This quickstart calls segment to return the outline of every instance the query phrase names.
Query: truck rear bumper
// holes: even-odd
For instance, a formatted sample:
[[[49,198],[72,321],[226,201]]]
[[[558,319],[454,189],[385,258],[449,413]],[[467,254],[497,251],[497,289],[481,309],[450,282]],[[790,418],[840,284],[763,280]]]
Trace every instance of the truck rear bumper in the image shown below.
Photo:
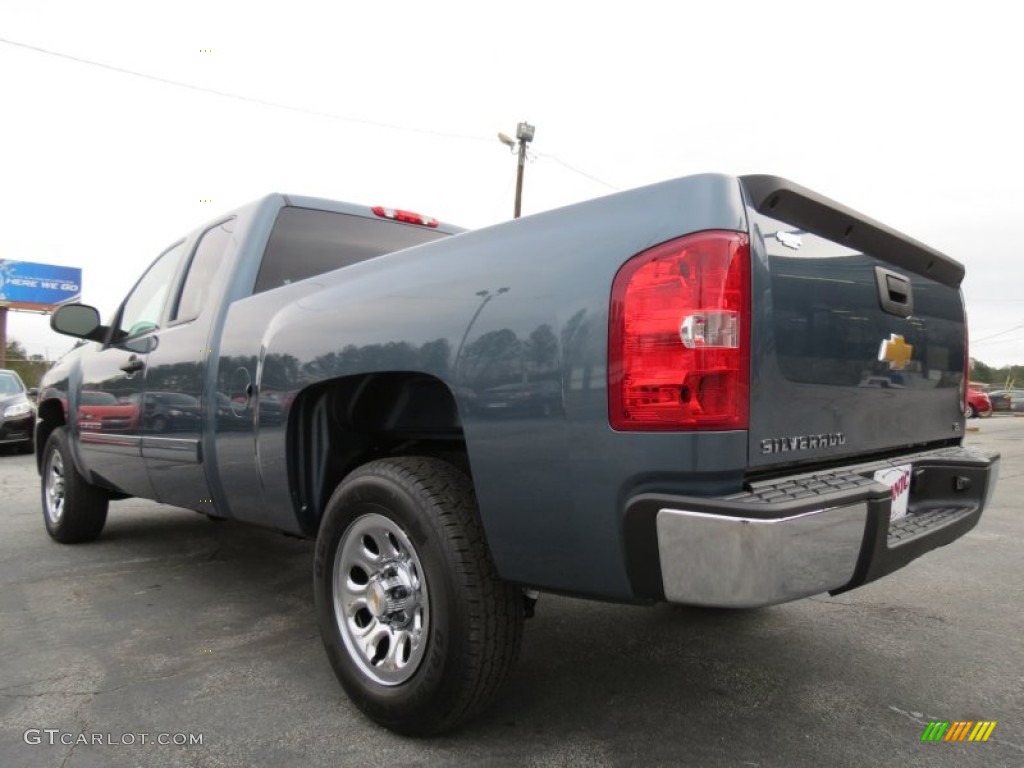
[[[775,604],[816,594],[849,590],[896,570],[922,554],[957,539],[976,524],[994,488],[998,469],[998,454],[966,448],[948,448],[837,469],[749,483],[747,491],[726,497],[702,498],[649,494],[633,498],[626,512],[627,549],[633,553],[646,550],[646,564],[630,559],[630,574],[639,595],[687,604],[726,607],[751,607]],[[913,468],[908,515],[890,522],[892,491],[872,478],[877,470],[910,464]],[[630,546],[630,537],[654,535],[656,546]],[[650,556],[657,552],[657,575],[651,567]]]
[[[868,517],[868,503],[860,502],[776,519],[737,517],[667,507],[658,511],[656,522],[665,598],[672,602],[718,606],[749,607],[783,602],[841,587],[853,578]]]

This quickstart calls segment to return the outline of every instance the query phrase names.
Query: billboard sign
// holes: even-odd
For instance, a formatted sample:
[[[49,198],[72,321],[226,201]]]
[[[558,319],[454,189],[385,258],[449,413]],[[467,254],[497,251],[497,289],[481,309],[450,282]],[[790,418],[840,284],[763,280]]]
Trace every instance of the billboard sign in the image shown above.
[[[52,311],[59,305],[80,300],[82,270],[77,268],[4,259],[0,259],[0,307],[38,311]]]

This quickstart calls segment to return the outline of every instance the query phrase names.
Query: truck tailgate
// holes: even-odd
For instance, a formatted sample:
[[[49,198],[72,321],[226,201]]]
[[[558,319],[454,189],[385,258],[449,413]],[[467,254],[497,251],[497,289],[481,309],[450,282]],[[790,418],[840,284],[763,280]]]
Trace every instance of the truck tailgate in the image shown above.
[[[752,340],[749,463],[753,467],[815,463],[854,454],[864,456],[953,443],[962,436],[964,374],[966,354],[965,319],[959,285],[964,270],[957,262],[895,231],[798,186],[770,177],[743,177],[748,200],[752,259]]]

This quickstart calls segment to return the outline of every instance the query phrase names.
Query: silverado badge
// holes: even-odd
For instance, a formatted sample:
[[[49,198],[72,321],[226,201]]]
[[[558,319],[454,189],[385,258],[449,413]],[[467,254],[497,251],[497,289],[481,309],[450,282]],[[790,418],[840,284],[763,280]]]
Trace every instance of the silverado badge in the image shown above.
[[[898,370],[904,369],[910,361],[913,350],[913,345],[907,344],[902,335],[895,334],[891,334],[888,340],[883,340],[880,346],[878,356],[878,360],[884,362],[888,362],[891,369]]]

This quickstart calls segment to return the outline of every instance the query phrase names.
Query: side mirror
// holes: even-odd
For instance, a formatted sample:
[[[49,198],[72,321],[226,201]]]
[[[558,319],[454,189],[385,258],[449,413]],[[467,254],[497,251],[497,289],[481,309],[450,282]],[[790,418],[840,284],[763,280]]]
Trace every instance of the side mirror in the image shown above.
[[[39,391],[37,387],[32,387],[27,390],[27,395],[33,402],[37,402],[38,400]]]
[[[51,328],[56,332],[78,338],[102,342],[108,330],[101,323],[98,311],[92,306],[80,304],[68,304],[60,307],[51,315],[50,322]]]

